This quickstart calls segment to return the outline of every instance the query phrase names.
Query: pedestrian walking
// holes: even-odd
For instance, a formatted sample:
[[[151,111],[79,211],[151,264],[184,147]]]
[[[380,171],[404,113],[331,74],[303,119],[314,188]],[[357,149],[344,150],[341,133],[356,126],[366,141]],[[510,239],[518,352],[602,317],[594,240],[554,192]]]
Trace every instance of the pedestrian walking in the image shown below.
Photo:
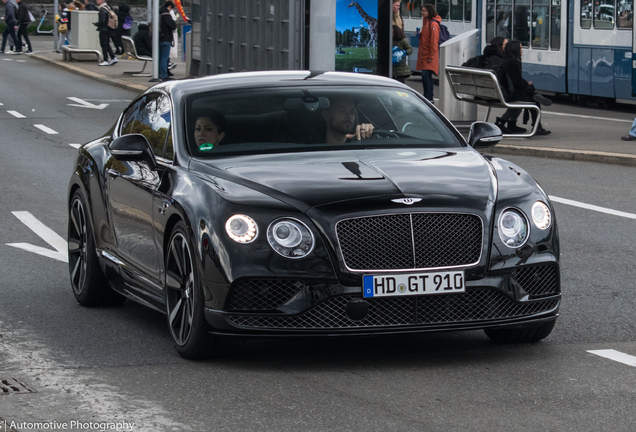
[[[437,13],[433,4],[426,4],[421,8],[422,20],[422,27],[419,35],[419,43],[418,58],[415,70],[421,70],[424,97],[432,103],[434,90],[433,74],[438,75],[439,67],[439,38],[441,18]]]
[[[176,29],[172,31],[173,37],[173,43],[170,50],[170,59],[168,63],[168,76],[174,76],[170,71],[176,67],[175,60],[179,59],[178,50],[178,33]],[[176,25],[177,19],[180,17],[175,7],[169,11]]]
[[[99,35],[100,45],[102,49],[103,57],[103,62],[98,65],[100,66],[108,66],[116,64],[118,61],[113,52],[110,41],[114,36],[114,31],[117,26],[117,17],[104,0],[97,0],[98,10],[99,10],[98,21],[96,24]]]
[[[7,40],[7,36],[11,38],[10,45],[13,43],[16,48],[20,46],[17,37],[16,32],[18,28],[17,13],[16,9],[13,3],[9,0],[2,0],[5,4],[5,16],[3,17],[6,25],[2,37],[2,43],[0,49],[0,53],[4,55]],[[7,52],[7,54],[21,53],[20,51],[14,52],[12,50]]]
[[[59,17],[57,21],[58,25],[58,35],[59,35],[57,52],[61,54],[61,47],[65,45],[71,43],[70,32],[70,24],[69,19],[70,13],[67,6],[61,3],[58,7],[60,11]]]
[[[115,55],[119,55],[124,54],[124,48],[122,40],[122,36],[130,36],[130,26],[132,22],[132,19],[129,13],[130,11],[130,7],[124,3],[120,3],[117,10],[118,22],[118,26],[115,32],[114,44],[116,49]]]
[[[163,81],[170,79],[168,75],[168,66],[170,54],[170,50],[174,42],[173,32],[176,28],[176,24],[170,12],[174,7],[174,3],[171,1],[166,1],[160,11],[159,55],[159,79]]]
[[[393,46],[397,47],[401,50],[406,52],[402,61],[397,64],[393,63],[393,78],[404,84],[406,79],[412,75],[408,63],[408,57],[413,51],[413,49],[406,38],[404,31],[397,25],[393,25]]]
[[[631,141],[636,140],[636,118],[635,118],[632,124],[630,131],[627,135],[621,137],[621,140],[626,141]]]
[[[17,35],[17,41],[18,39],[17,46],[21,52],[23,45],[22,38],[23,36],[28,48],[26,53],[32,53],[32,46],[29,38],[27,29],[31,22],[31,18],[29,10],[27,4],[22,0],[16,0],[18,3],[18,8],[17,19],[19,27]]]

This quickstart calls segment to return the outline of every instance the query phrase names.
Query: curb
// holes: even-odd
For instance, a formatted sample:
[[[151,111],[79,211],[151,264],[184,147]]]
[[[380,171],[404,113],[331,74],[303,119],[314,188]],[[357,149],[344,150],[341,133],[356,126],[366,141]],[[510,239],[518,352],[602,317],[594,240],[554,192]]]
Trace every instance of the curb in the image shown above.
[[[576,150],[552,148],[541,148],[524,146],[508,145],[497,145],[492,149],[488,153],[507,154],[529,156],[579,161],[583,161],[612,164],[630,166],[636,166],[636,155],[632,155],[595,151]]]
[[[36,54],[31,54],[30,57],[56,66],[60,68],[72,71],[77,74],[108,84],[112,85],[132,91],[139,92],[143,92],[152,86],[145,86],[110,77],[97,73],[88,71],[80,67],[64,63]]]

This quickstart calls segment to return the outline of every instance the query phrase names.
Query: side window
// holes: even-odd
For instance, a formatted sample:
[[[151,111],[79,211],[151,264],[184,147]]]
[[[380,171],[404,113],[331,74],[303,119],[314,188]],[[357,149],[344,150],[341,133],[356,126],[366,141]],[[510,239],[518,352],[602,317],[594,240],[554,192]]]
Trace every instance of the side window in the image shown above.
[[[591,29],[592,13],[592,0],[581,0],[580,6],[581,10],[580,21],[580,25],[582,29]]]
[[[166,140],[170,126],[171,120],[170,99],[166,95],[160,94],[146,95],[144,103],[142,104],[140,112],[131,129],[131,133],[140,133],[146,137],[156,157],[163,157]]]
[[[467,22],[471,22],[472,20],[472,0],[465,0],[464,5],[465,9],[464,14],[464,21]]]
[[[451,21],[462,21],[463,19],[464,7],[463,0],[451,0],[450,5],[450,17]]]
[[[561,27],[561,2],[557,0],[552,0],[551,17],[551,35],[550,39],[551,43],[551,49],[556,51],[560,49]]]
[[[617,13],[617,27],[620,29],[631,30],[633,26],[633,0],[626,0],[619,2]]]
[[[594,17],[593,21],[595,29],[599,29],[610,30],[614,28],[614,0],[599,0],[595,2],[594,13]]]
[[[534,0],[533,5],[533,36],[532,47],[538,49],[548,49],[549,45],[550,23],[550,16],[549,9],[550,5],[549,0]]]
[[[436,1],[436,5],[435,7],[438,14],[441,18],[441,19],[445,21],[449,20],[449,0],[438,0]]]
[[[173,147],[172,134],[170,129],[168,132],[168,134],[166,146],[164,158],[169,160],[172,161],[174,156],[174,151]]]
[[[119,134],[122,135],[130,134],[133,123],[137,116],[139,112],[140,106],[142,105],[144,98],[141,98],[128,108],[124,114],[121,122]]]

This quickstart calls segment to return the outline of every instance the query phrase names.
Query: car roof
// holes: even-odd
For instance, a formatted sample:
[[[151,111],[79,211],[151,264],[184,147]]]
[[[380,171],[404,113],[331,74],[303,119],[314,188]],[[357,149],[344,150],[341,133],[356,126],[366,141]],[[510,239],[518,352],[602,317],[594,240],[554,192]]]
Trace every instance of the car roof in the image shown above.
[[[325,85],[360,86],[392,86],[404,88],[409,88],[395,80],[384,77],[357,73],[339,72],[309,71],[286,70],[283,71],[243,72],[222,74],[198,78],[167,82],[154,87],[161,87],[173,94],[182,96],[209,91],[238,89],[243,88],[285,87]]]

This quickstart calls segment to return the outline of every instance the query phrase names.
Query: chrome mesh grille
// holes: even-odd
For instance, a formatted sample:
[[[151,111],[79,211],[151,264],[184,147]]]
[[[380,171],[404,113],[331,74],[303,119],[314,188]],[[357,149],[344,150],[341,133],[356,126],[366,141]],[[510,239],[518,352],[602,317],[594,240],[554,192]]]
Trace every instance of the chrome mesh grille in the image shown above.
[[[545,265],[541,266],[534,266],[517,269],[512,272],[513,277],[526,292],[532,296],[549,295],[559,293],[559,284],[556,267],[552,265]]]
[[[304,288],[305,284],[301,281],[285,280],[270,280],[248,279],[237,282],[233,287],[227,308],[230,310],[271,310],[279,307],[286,303]]]
[[[351,219],[340,221],[336,226],[339,243],[345,264],[352,270],[388,270],[445,267],[474,264],[478,262],[481,254],[483,232],[480,218],[474,215],[446,213],[415,213],[377,216]]]
[[[368,300],[369,313],[363,320],[353,321],[346,316],[345,309],[346,304],[357,296],[340,296],[329,299],[301,315],[292,317],[270,316],[250,316],[228,315],[228,320],[238,326],[252,328],[295,329],[326,329],[391,326],[400,326],[424,324],[467,323],[475,321],[521,317],[551,310],[558,306],[559,298],[554,298],[528,303],[518,303],[495,290],[472,290],[462,294],[454,294],[411,297],[393,297]]]

